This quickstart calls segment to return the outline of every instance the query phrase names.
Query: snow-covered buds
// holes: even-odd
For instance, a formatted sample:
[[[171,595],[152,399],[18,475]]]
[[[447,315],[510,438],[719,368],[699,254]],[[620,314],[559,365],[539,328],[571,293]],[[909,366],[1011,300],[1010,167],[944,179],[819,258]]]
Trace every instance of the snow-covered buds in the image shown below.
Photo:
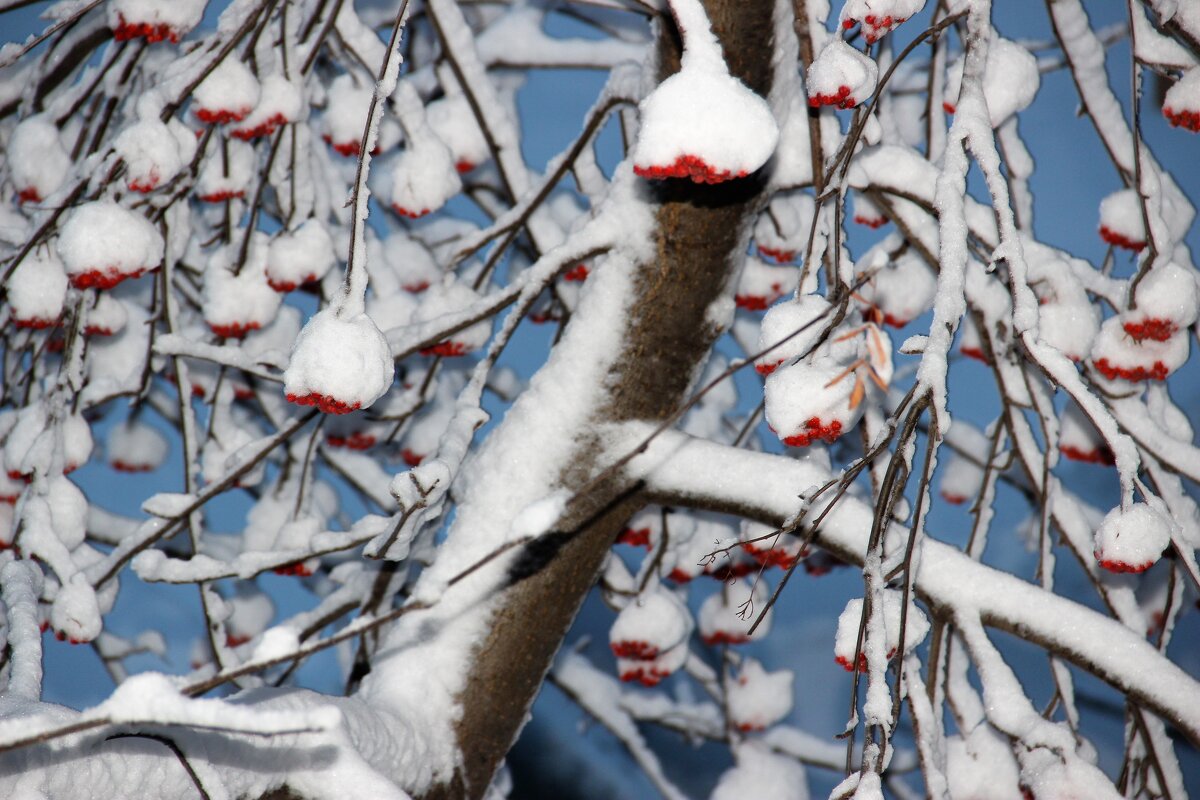
[[[925,0],[847,0],[841,12],[841,28],[848,30],[858,23],[868,44],[872,44],[920,11],[925,6]]]

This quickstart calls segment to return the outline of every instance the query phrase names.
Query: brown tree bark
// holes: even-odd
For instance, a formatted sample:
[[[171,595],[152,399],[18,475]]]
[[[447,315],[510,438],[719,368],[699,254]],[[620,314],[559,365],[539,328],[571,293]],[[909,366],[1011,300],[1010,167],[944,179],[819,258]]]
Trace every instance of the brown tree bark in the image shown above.
[[[656,260],[639,267],[637,298],[625,323],[623,352],[613,365],[611,400],[597,423],[665,419],[676,411],[721,331],[710,322],[709,307],[731,288],[748,240],[749,225],[764,202],[761,174],[712,187],[675,179],[658,186]],[[461,704],[464,710],[456,733],[463,757],[463,772],[426,794],[428,800],[481,797],[516,737],[557,650],[625,520],[646,501],[614,480],[592,488],[575,502],[562,522],[559,543],[533,573],[504,592],[488,638],[473,660]],[[764,96],[770,91],[774,3],[769,0],[705,0],[704,4],[733,74]],[[681,48],[679,33],[670,17],[659,24],[659,80],[678,70]],[[582,489],[592,471],[595,449],[582,442],[573,472],[562,477],[567,488]]]

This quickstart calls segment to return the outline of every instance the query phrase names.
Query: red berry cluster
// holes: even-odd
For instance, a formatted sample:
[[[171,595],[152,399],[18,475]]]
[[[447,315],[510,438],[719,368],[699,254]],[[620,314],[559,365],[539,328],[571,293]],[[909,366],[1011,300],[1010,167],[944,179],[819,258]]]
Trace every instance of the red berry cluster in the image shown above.
[[[756,562],[765,568],[778,567],[786,570],[790,569],[808,553],[804,550],[794,555],[789,553],[784,548],[757,548],[754,543],[742,543],[742,548],[753,557]]]
[[[1100,235],[1103,240],[1112,246],[1131,250],[1135,252],[1140,252],[1148,244],[1144,241],[1133,240],[1121,233],[1113,230],[1105,226],[1101,226],[1099,230]]]
[[[244,190],[234,190],[226,189],[198,196],[201,201],[213,203],[221,202],[233,199],[240,199],[244,198],[245,194]]]
[[[127,182],[127,187],[131,192],[146,193],[154,191],[159,185],[161,180],[160,176],[152,170],[151,174],[143,179],[136,178]]]
[[[658,647],[647,642],[639,640],[613,642],[610,647],[616,657],[638,660],[652,660],[658,657],[659,653]]]
[[[347,436],[331,435],[327,437],[327,444],[333,447],[361,451],[369,449],[375,445],[378,440],[373,435],[356,431]]]
[[[854,222],[868,227],[872,229],[877,229],[883,225],[888,221],[886,217],[868,217],[861,215],[855,215],[853,219]]]
[[[727,644],[732,645],[743,644],[750,641],[749,636],[741,632],[717,630],[706,636],[701,637],[707,645],[713,646],[721,644]]]
[[[1155,361],[1150,368],[1140,365],[1130,368],[1124,368],[1113,365],[1104,357],[1095,362],[1095,367],[1109,380],[1120,378],[1130,381],[1155,380],[1164,381],[1169,373],[1168,368],[1160,361]]]
[[[361,155],[361,141],[355,140],[346,142],[334,143],[331,136],[326,133],[322,138],[334,151],[343,156],[357,158]],[[378,145],[370,152],[373,157],[378,156],[382,151]]]
[[[276,130],[290,121],[281,113],[277,113],[255,127],[232,130],[231,135],[235,138],[246,141],[273,134]]]
[[[420,350],[421,355],[435,355],[445,357],[457,357],[466,355],[467,350],[463,343],[451,340],[448,340]]]
[[[118,15],[118,24],[113,31],[115,41],[125,41],[137,38],[145,38],[148,43],[156,43],[166,41],[177,44],[179,40],[179,33],[168,25],[164,24],[139,23],[127,21],[123,15]]]
[[[394,203],[392,206],[393,211],[402,217],[413,219],[416,219],[427,215],[431,209],[425,208],[418,210],[412,210],[404,208]]]
[[[292,281],[287,281],[274,279],[268,276],[267,281],[268,285],[277,292],[282,293],[293,291],[299,286],[316,282],[316,275],[310,274],[300,279],[299,283]]]
[[[1100,560],[1098,556],[1100,566],[1111,572],[1118,573],[1128,573],[1132,574],[1141,573],[1150,568],[1156,562],[1153,560],[1140,564],[1129,564],[1125,562],[1114,560]]]
[[[18,203],[23,204],[28,202],[33,203],[41,202],[42,199],[38,190],[34,187],[26,187],[19,190],[17,195]]]
[[[616,540],[616,544],[623,544],[636,547],[649,547],[651,531],[649,527],[636,529],[628,528],[624,528],[618,536]]]
[[[772,362],[763,362],[756,364],[755,369],[760,375],[767,376],[774,372],[787,359],[779,359]]]
[[[1112,450],[1106,446],[1101,446],[1093,450],[1086,450],[1070,445],[1060,446],[1060,451],[1067,459],[1110,466],[1115,465],[1115,456]]]
[[[673,163],[668,165],[634,166],[634,173],[646,179],[687,178],[697,183],[714,184],[745,177],[748,173],[744,170],[734,173],[729,170],[720,170],[710,165],[697,155],[680,155]]]
[[[838,655],[835,660],[840,665],[847,671],[853,672],[854,669],[849,658]],[[867,672],[867,661],[865,653],[859,652],[857,671],[863,673]],[[893,648],[887,652],[887,659],[889,660],[894,657],[896,650]]]
[[[807,446],[818,440],[823,440],[831,445],[842,433],[842,423],[838,419],[824,425],[818,417],[813,417],[805,423],[804,430],[783,439],[784,443],[790,446],[799,447]]]
[[[574,267],[565,273],[563,277],[565,281],[580,282],[585,281],[589,275],[589,268],[584,264],[579,264]]]
[[[305,566],[304,562],[299,561],[273,568],[273,572],[278,575],[302,577],[307,577],[313,574],[312,570]]]
[[[93,288],[102,290],[111,289],[125,280],[138,278],[148,271],[144,268],[129,272],[123,272],[113,267],[102,269],[95,269],[71,275],[71,283],[74,288],[81,289]]]
[[[14,319],[14,325],[19,329],[41,330],[52,327],[58,324],[58,319],[50,320],[39,318],[33,318],[29,319]]]
[[[414,468],[420,465],[424,459],[424,455],[407,448],[404,448],[401,453],[402,458],[408,467]]]
[[[261,329],[261,323],[254,321],[244,323],[240,322],[234,322],[226,324],[210,324],[211,330],[218,336],[225,338],[234,338],[238,339],[242,338],[251,331]]]
[[[847,109],[854,107],[859,102],[850,94],[851,90],[849,86],[843,85],[838,88],[837,93],[823,94],[817,94],[810,97],[808,102],[810,107],[818,107],[824,105],[835,105],[840,108]]]
[[[647,687],[655,687],[665,678],[671,673],[656,668],[651,661],[640,663],[636,662],[628,668],[621,672],[619,676],[621,681],[628,682],[636,681]]]
[[[131,462],[127,462],[121,459],[114,459],[111,463],[112,468],[119,472],[130,473],[139,473],[152,471],[152,466],[145,463]]]
[[[249,114],[252,109],[248,107],[238,109],[217,109],[199,108],[195,110],[195,114],[198,119],[207,124],[215,125],[241,121]]]
[[[315,392],[305,395],[287,394],[286,398],[288,402],[303,406],[315,406],[324,413],[337,414],[345,414],[357,410],[361,407],[361,403],[357,401],[352,404],[349,404],[331,397]]]
[[[764,257],[769,258],[778,263],[787,263],[793,261],[797,254],[795,250],[789,250],[777,249],[759,245],[757,249],[759,254]]]
[[[458,160],[455,164],[455,169],[458,174],[465,174],[471,172],[477,165],[467,160]]]
[[[760,295],[745,295],[739,294],[735,296],[735,303],[738,308],[742,308],[749,311],[765,311],[769,305],[767,297]]]
[[[1164,107],[1163,112],[1172,127],[1182,127],[1193,132],[1200,132],[1200,111],[1192,110],[1175,110],[1168,107]]]
[[[1166,342],[1178,329],[1173,320],[1158,318],[1147,318],[1139,322],[1125,322],[1122,327],[1128,335],[1138,342],[1148,339],[1160,342]]]

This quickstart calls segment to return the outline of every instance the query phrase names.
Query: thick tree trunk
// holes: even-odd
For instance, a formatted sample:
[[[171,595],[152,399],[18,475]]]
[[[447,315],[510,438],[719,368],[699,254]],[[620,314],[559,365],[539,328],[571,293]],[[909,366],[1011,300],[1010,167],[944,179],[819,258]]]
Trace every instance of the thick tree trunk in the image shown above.
[[[635,303],[625,323],[623,354],[614,362],[609,403],[598,423],[631,420],[662,420],[677,410],[720,332],[712,320],[711,306],[723,297],[729,302],[730,287],[745,250],[750,223],[764,201],[762,175],[710,187],[680,180],[664,182],[657,190],[661,204],[657,212],[656,260],[640,266]],[[596,487],[574,504],[563,524],[562,544],[529,576],[505,592],[487,638],[474,659],[461,702],[463,713],[456,733],[463,757],[463,770],[452,782],[435,787],[426,798],[480,797],[516,737],[553,658],[623,523],[645,501],[612,481]],[[774,3],[769,0],[704,0],[715,32],[723,46],[731,72],[764,96],[770,88]],[[669,17],[659,28],[660,80],[679,69],[680,38]],[[582,488],[590,473],[595,450],[582,441],[575,469],[562,480],[568,488]]]

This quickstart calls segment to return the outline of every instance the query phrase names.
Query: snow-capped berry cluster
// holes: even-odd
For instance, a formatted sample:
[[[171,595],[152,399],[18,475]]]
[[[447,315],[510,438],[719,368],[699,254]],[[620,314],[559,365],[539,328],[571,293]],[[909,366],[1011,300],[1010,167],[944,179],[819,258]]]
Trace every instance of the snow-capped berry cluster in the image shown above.
[[[13,324],[18,328],[40,330],[58,325],[62,315],[68,286],[67,275],[60,259],[51,251],[40,248],[22,262],[10,276],[6,284],[7,298]]]
[[[865,307],[864,316],[893,327],[902,328],[932,307],[937,288],[937,278],[922,259],[912,250],[905,250],[893,259],[889,259],[883,248],[871,250],[855,268],[865,279],[855,296]]]
[[[265,272],[268,285],[277,292],[289,292],[300,286],[320,281],[336,263],[333,241],[324,225],[315,218],[309,218],[293,230],[283,232],[271,239],[267,249]]]
[[[920,11],[924,6],[926,0],[847,0],[841,12],[841,28],[848,30],[859,24],[867,44],[872,44]]]
[[[941,472],[939,491],[944,500],[953,505],[960,505],[977,497],[983,483],[984,471],[978,464],[955,453],[951,457]]]
[[[420,323],[430,322],[443,316],[463,311],[479,301],[481,297],[467,284],[460,281],[430,287],[424,294],[424,298],[417,310],[414,321]],[[474,323],[444,340],[423,349],[422,354],[449,357],[463,356],[484,346],[491,334],[491,326],[485,321]]]
[[[205,202],[216,203],[234,199],[243,199],[252,182],[256,170],[257,152],[250,144],[236,140],[227,140],[207,155],[196,183],[196,197]]]
[[[1100,217],[1099,232],[1102,239],[1112,246],[1139,252],[1147,245],[1147,237],[1140,198],[1136,189],[1124,189],[1109,195],[1103,199],[1100,205]]]
[[[233,260],[239,256],[235,248],[224,248],[212,256],[206,269],[203,296],[203,317],[213,333],[220,337],[240,339],[250,332],[268,326],[281,303],[280,295],[267,283],[266,268],[268,253],[268,241],[265,234],[253,233],[245,260],[239,267]]]
[[[126,187],[132,192],[149,193],[175,178],[183,167],[192,160],[196,149],[195,137],[184,125],[176,120],[164,123],[152,114],[142,118],[123,130],[114,143],[114,149],[124,162]]]
[[[1116,456],[1091,422],[1075,403],[1069,403],[1062,416],[1059,435],[1059,449],[1063,456],[1071,460],[1112,466]]]
[[[726,700],[731,723],[742,732],[762,731],[786,718],[790,714],[793,704],[793,684],[794,676],[791,670],[781,670],[768,673],[757,659],[747,658],[741,662],[737,677],[729,682]]]
[[[1040,86],[1040,75],[1036,58],[1026,49],[1017,43],[995,35],[988,45],[987,62],[983,78],[983,90],[992,127],[998,127],[1011,116],[1025,110],[1032,102]],[[960,93],[965,57],[960,56],[948,66],[943,107],[949,113],[955,113]]]
[[[754,234],[757,250],[760,256],[781,263],[793,262],[803,251],[809,239],[816,208],[815,200],[810,194],[798,191],[780,193],[773,197],[766,210],[760,215],[755,224]]]
[[[117,471],[129,473],[149,472],[158,468],[166,458],[169,450],[169,445],[165,437],[154,428],[141,421],[130,419],[113,427],[108,435],[105,450],[109,464]]]
[[[839,617],[834,647],[835,661],[848,671],[856,670],[854,655],[859,641],[859,632],[863,622],[863,598],[856,598],[849,601]],[[903,602],[903,594],[900,590],[884,589],[880,597],[883,603],[882,614],[883,630],[878,632],[884,636],[885,652],[888,661],[895,657],[900,647],[900,640]],[[903,620],[905,628],[905,653],[922,643],[930,628],[928,617],[910,601]],[[865,648],[858,653],[857,670],[864,673],[867,669],[868,664]]]
[[[1073,361],[1084,361],[1090,352],[1101,322],[1100,314],[1072,269],[1072,265],[1064,255],[1031,241],[1024,243],[1029,271],[1028,278],[1039,303],[1038,337],[1043,341],[1061,352]]]
[[[692,616],[684,604],[666,589],[659,587],[647,591],[626,606],[617,617],[610,630],[609,639],[611,648],[618,661],[618,674],[622,681],[636,681],[645,686],[654,686],[683,666],[688,654],[688,641],[693,628]]]
[[[165,41],[176,43],[200,22],[208,0],[110,0],[107,5],[108,26],[113,32],[114,40],[123,41],[143,37],[149,44]]]
[[[664,81],[639,104],[642,120],[633,154],[634,173],[648,179],[685,178],[698,183],[718,183],[743,177],[759,169],[770,158],[778,141],[778,127],[766,101],[729,73],[702,6],[695,0],[673,0],[671,5],[685,39],[681,70]]]
[[[319,312],[307,322],[296,341],[284,376],[287,401],[304,406],[315,406],[325,413],[342,414],[370,406],[387,392],[394,380],[394,363],[387,342],[372,320],[363,312],[342,319],[332,307]]]
[[[1189,340],[1186,333],[1177,333],[1162,341],[1148,337],[1138,340],[1127,333],[1122,319],[1118,316],[1110,318],[1102,324],[1091,351],[1091,361],[1096,370],[1109,380],[1121,379],[1133,382],[1148,380],[1163,381],[1186,362],[1189,354]]]
[[[234,138],[247,141],[270,135],[283,126],[300,120],[304,115],[304,103],[301,87],[281,74],[273,73],[262,79],[259,100],[251,112],[238,122],[229,132]]]
[[[159,266],[163,258],[164,242],[156,227],[144,217],[109,200],[99,200],[82,205],[74,210],[63,225],[57,243],[57,249],[72,285],[80,289],[92,288],[109,289],[126,280],[136,278]]]
[[[1182,127],[1193,132],[1200,132],[1200,69],[1192,67],[1182,77],[1167,90],[1163,104],[1163,113],[1173,127]]]
[[[761,584],[752,584],[744,579],[726,584],[707,598],[701,606],[698,616],[698,627],[702,640],[709,645],[727,644],[732,645],[742,644],[762,638],[769,632],[773,611],[768,610],[752,635],[750,631],[767,598]]]
[[[243,121],[258,105],[261,95],[261,88],[252,71],[238,59],[226,58],[218,63],[193,92],[193,113],[202,122],[215,125]]]
[[[754,365],[760,375],[770,375],[782,364],[806,354],[816,343],[832,321],[832,307],[823,296],[816,294],[804,294],[794,300],[773,306],[762,319],[757,349],[761,354]]]
[[[810,107],[833,105],[843,109],[852,108],[865,100],[875,92],[878,76],[878,67],[873,59],[848,44],[839,37],[835,37],[829,41],[809,67],[806,84]]]
[[[462,190],[462,184],[450,150],[439,140],[430,135],[409,141],[405,150],[397,157],[392,173],[392,209],[402,217],[418,218],[438,209]]]
[[[775,528],[744,519],[741,532],[742,550],[750,555],[759,564],[765,567],[778,567],[785,570],[791,569],[799,560],[806,556],[808,551],[799,537],[793,533],[784,533]]]
[[[17,191],[18,203],[42,203],[61,187],[71,166],[71,159],[63,145],[59,128],[49,114],[39,114],[24,118],[13,130],[7,145],[6,161],[11,165],[11,175]]]
[[[794,292],[799,280],[799,271],[793,267],[771,265],[753,257],[747,257],[744,261],[735,296],[736,306],[749,311],[764,311],[787,293]]]
[[[1122,312],[1121,317],[1123,330],[1137,342],[1153,341],[1164,342],[1194,324],[1200,312],[1200,290],[1197,286],[1197,275],[1195,271],[1181,266],[1173,262],[1166,262],[1156,266],[1146,274],[1136,288],[1136,307]]]
[[[1107,514],[1095,533],[1095,556],[1100,566],[1110,571],[1120,573],[1140,573],[1150,568],[1171,544],[1171,533],[1172,521],[1147,503],[1132,503],[1128,508],[1115,508]]]
[[[890,381],[892,372],[890,339],[871,322],[834,338],[806,360],[771,372],[765,384],[765,413],[768,424],[784,444],[796,447],[806,447],[820,440],[831,444],[854,427],[865,411],[867,393],[884,389]]]

